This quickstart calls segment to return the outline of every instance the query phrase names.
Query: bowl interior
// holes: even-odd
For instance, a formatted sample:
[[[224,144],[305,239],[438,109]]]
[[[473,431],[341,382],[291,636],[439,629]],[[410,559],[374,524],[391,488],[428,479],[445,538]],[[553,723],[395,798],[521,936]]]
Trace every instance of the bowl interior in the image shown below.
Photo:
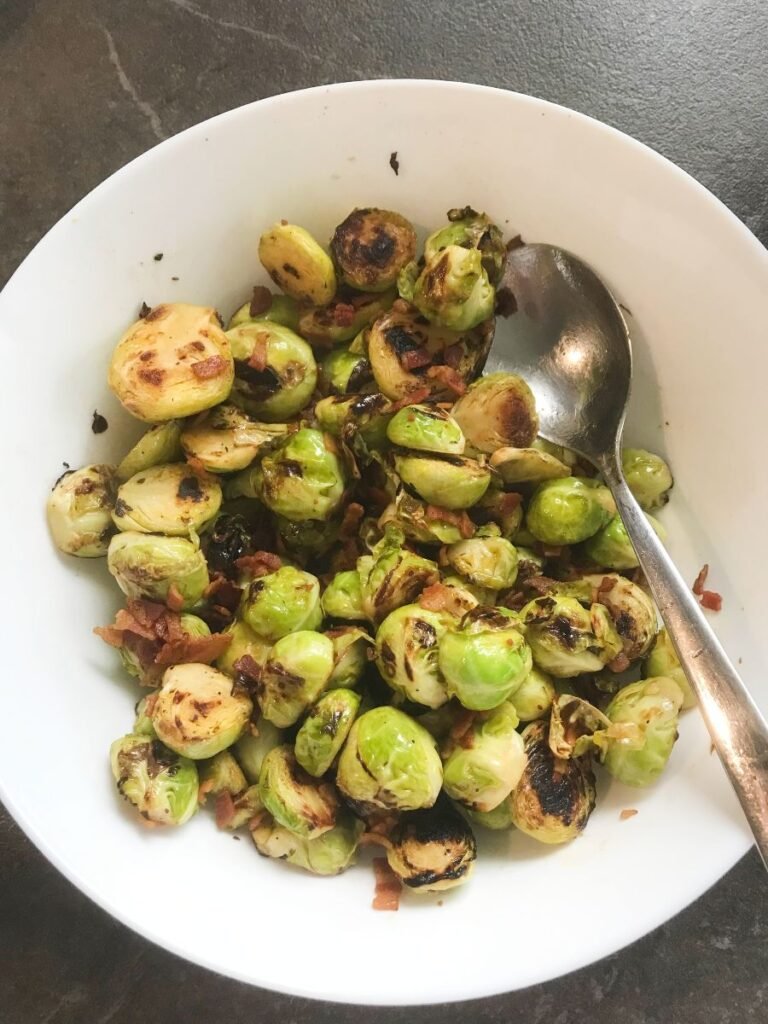
[[[712,622],[763,709],[768,709],[768,635],[762,625],[760,573],[768,553],[761,515],[768,504],[768,477],[759,469],[768,351],[764,343],[768,261],[760,245],[715,199],[676,168],[628,138],[567,110],[501,91],[434,82],[377,82],[318,89],[264,101],[223,115],[163,144],[109,179],[61,221],[27,259],[0,297],[0,340],[5,365],[0,420],[5,441],[5,499],[0,506],[6,540],[3,620],[8,638],[3,685],[7,729],[0,750],[0,793],[23,827],[62,871],[102,906],[156,942],[213,969],[261,985],[308,996],[367,1003],[417,1003],[474,997],[529,985],[608,954],[666,919],[712,884],[748,847],[748,834],[698,715],[686,716],[668,771],[647,793],[605,784],[587,832],[567,848],[546,849],[518,834],[485,836],[472,883],[441,900],[406,897],[399,914],[372,913],[373,878],[365,868],[323,881],[258,857],[249,841],[218,833],[205,812],[179,832],[141,829],[116,799],[106,757],[111,739],[130,730],[137,691],[90,628],[109,621],[119,599],[103,563],[60,557],[52,550],[44,522],[44,498],[63,465],[113,460],[140,431],[108,393],[104,378],[113,343],[143,303],[177,300],[213,304],[227,316],[262,279],[255,245],[262,228],[281,217],[303,224],[323,240],[354,205],[396,208],[423,228],[441,224],[448,208],[468,203],[486,211],[509,233],[569,248],[595,266],[627,308],[635,345],[636,375],[627,439],[667,454],[675,473],[674,501],[663,514],[672,553],[691,582],[704,561],[725,608]],[[446,937],[459,943],[461,970],[447,970]],[[107,417],[110,430],[96,437],[89,429],[94,408]],[[641,812],[626,822],[618,817],[627,806]],[[389,164],[397,151],[399,175]]]

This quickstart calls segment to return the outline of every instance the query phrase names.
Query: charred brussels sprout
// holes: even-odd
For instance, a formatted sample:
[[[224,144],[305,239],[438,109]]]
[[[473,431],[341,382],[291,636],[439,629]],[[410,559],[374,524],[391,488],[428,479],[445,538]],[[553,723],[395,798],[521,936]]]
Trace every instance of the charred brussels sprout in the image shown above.
[[[495,291],[489,280],[479,251],[455,245],[448,245],[425,262],[425,266],[414,283],[411,301],[428,320],[454,331],[470,330],[494,315]]]
[[[403,547],[404,538],[401,532],[389,525],[382,540],[375,545],[371,555],[362,556],[358,559],[357,568],[361,584],[362,606],[366,616],[372,622],[379,623],[392,611],[404,604],[410,604],[425,587],[437,580],[438,571],[435,563]]]
[[[438,663],[438,650],[440,642],[452,620],[446,614],[424,609],[415,603],[394,610],[383,620],[376,633],[376,663],[383,678],[394,691],[414,702],[436,709],[449,699]]]
[[[406,537],[419,543],[437,546],[456,543],[475,529],[474,525],[468,517],[461,519],[452,513],[446,513],[435,506],[431,506],[413,497],[403,488],[399,488],[393,501],[384,511],[378,522],[379,527],[384,529],[388,523],[401,530]]]
[[[443,799],[433,807],[403,814],[392,832],[387,850],[388,865],[409,890],[419,893],[442,892],[466,882],[472,871],[476,857],[476,841],[469,824]]]
[[[272,641],[264,638],[253,632],[246,622],[236,619],[229,626],[224,633],[230,637],[230,642],[226,650],[216,661],[216,667],[232,677],[236,677],[238,673],[236,666],[239,660],[247,656],[258,666],[263,668],[272,646]]]
[[[224,792],[234,796],[244,791],[247,787],[247,780],[237,761],[228,750],[223,750],[207,761],[201,762],[199,766],[200,794],[204,797],[210,794],[214,796]]]
[[[182,825],[192,817],[198,806],[198,772],[195,764],[164,746],[159,740],[145,735],[127,735],[115,741],[109,750],[112,772],[119,792],[146,820],[166,825]]]
[[[490,710],[508,699],[523,682],[532,665],[531,651],[519,628],[519,623],[514,615],[503,610],[479,608],[466,614],[458,629],[449,630],[440,640],[438,665],[446,682],[447,692],[458,699],[463,706],[471,710]]]
[[[208,665],[189,663],[174,666],[166,670],[152,710],[152,722],[159,739],[177,753],[195,760],[209,758],[230,746],[241,736],[248,722],[253,706],[249,697],[235,688],[232,679]]]
[[[107,558],[108,569],[125,595],[130,598],[144,597],[165,602],[172,588],[182,598],[182,608],[190,609],[200,602],[210,582],[205,559],[199,546],[186,538],[161,536],[130,531],[117,534],[110,541]]]
[[[686,710],[695,706],[697,702],[696,695],[683,670],[676,652],[666,629],[661,629],[657,635],[649,652],[644,667],[644,675],[648,677],[664,676],[673,680],[680,688],[684,696],[682,709]]]
[[[561,693],[553,703],[551,713],[548,741],[551,749],[556,757],[565,759],[582,756],[595,747],[602,747],[606,741],[611,724],[609,719],[597,708],[585,700],[568,693]]]
[[[639,564],[637,557],[622,520],[618,514],[583,544],[582,550],[588,559],[602,567],[617,570],[625,570],[636,568]],[[648,514],[646,517],[660,539],[665,540],[665,531],[661,524]]]
[[[631,491],[643,509],[650,511],[662,507],[669,500],[669,492],[673,485],[673,478],[668,465],[661,457],[645,450],[628,448],[622,451],[622,466],[625,479]]]
[[[614,726],[603,757],[603,763],[610,774],[626,785],[640,787],[647,786],[657,779],[666,765],[677,737],[678,714],[683,702],[683,692],[674,680],[662,677],[643,680],[626,686],[618,692],[606,709],[606,715]]]
[[[231,748],[238,762],[248,781],[252,784],[258,783],[263,762],[268,753],[283,742],[283,732],[262,716],[259,716],[258,720],[247,729]]]
[[[512,705],[503,702],[497,709],[475,716],[468,734],[463,735],[460,742],[451,744],[444,761],[444,789],[449,796],[472,809],[483,812],[492,811],[506,799],[519,781],[525,768],[526,762],[523,740],[517,731],[518,717]]]
[[[354,806],[404,810],[415,810],[434,805],[442,784],[442,766],[432,737],[423,727],[402,712],[392,707],[377,707],[356,719],[339,759],[336,785]]]
[[[395,212],[373,208],[355,209],[336,227],[331,243],[331,251],[341,278],[347,284],[362,291],[380,292],[392,287],[396,282],[400,269],[414,258],[416,251],[416,234],[410,222]]]
[[[267,857],[283,860],[290,864],[321,876],[336,875],[353,864],[360,837],[365,827],[363,822],[355,818],[347,811],[339,809],[335,826],[314,839],[306,839],[277,824],[271,819],[263,820],[250,831],[259,853]]]
[[[328,686],[348,688],[354,687],[359,682],[368,663],[368,653],[373,642],[370,636],[359,626],[343,626],[326,631],[326,635],[332,641],[334,653],[334,665]]]
[[[320,777],[328,771],[347,738],[360,705],[360,696],[351,690],[339,688],[330,690],[321,696],[308,713],[296,736],[295,745],[296,760],[311,776]]]
[[[308,231],[297,225],[279,222],[261,235],[258,252],[260,261],[276,285],[287,294],[298,301],[321,305],[330,302],[336,290],[336,277],[332,261],[328,255]]]
[[[546,845],[568,842],[582,832],[595,805],[595,781],[589,758],[560,759],[555,757],[548,743],[548,726],[546,722],[536,721],[528,725],[522,734],[527,762],[521,778],[511,794],[511,814],[514,825],[523,832]]]
[[[339,296],[328,305],[304,311],[300,317],[297,329],[299,334],[313,344],[321,347],[340,344],[353,341],[361,331],[390,308],[396,296],[394,288],[381,294],[364,294],[353,292]]]
[[[451,545],[447,551],[447,559],[452,568],[471,584],[496,591],[512,587],[517,579],[518,567],[518,556],[516,548],[506,539],[496,536],[477,536]]]
[[[367,359],[361,354],[352,352],[346,347],[341,347],[332,351],[325,357],[320,365],[319,384],[321,390],[327,394],[341,395],[354,394],[362,389],[372,378],[371,368]]]
[[[332,829],[335,824],[339,806],[338,799],[332,786],[326,783],[319,783],[305,772],[298,763],[291,747],[284,744],[271,750],[264,759],[260,774],[259,789],[262,802],[275,821],[291,832],[305,839],[313,839]]]
[[[364,621],[367,617],[364,609],[360,576],[357,570],[348,570],[336,574],[324,591],[321,601],[322,609],[325,615],[333,619],[356,621]]]
[[[356,441],[357,435],[368,450],[382,450],[388,446],[387,427],[391,417],[389,401],[381,394],[374,393],[365,395],[347,396],[329,396],[318,401],[315,406],[315,416],[320,427],[329,434],[352,444],[353,449],[357,452]]]
[[[453,510],[469,508],[480,500],[489,486],[491,475],[488,469],[476,460],[457,456],[440,456],[413,453],[413,454],[395,454],[395,467],[404,484],[412,488],[427,503]]]
[[[227,325],[227,331],[243,324],[256,323],[266,320],[272,323],[281,325],[295,331],[299,331],[299,310],[295,299],[288,295],[270,294],[268,289],[261,286],[256,287],[253,298],[241,305],[232,315]]]
[[[236,563],[241,558],[255,552],[253,529],[247,517],[237,512],[226,511],[220,513],[203,537],[203,547],[207,563],[211,572],[219,572],[230,578],[236,578],[241,574]]]
[[[294,521],[280,516],[275,516],[275,525],[279,536],[289,554],[302,564],[309,559],[322,555],[329,551],[339,538],[340,520],[336,517],[325,521],[315,520]]]
[[[593,604],[589,610],[585,609],[574,598],[545,596],[531,601],[521,611],[520,616],[526,628],[526,637],[538,667],[557,678],[566,678],[589,672],[598,672],[621,652],[621,639],[608,621],[603,608]]]
[[[241,614],[247,625],[259,636],[269,640],[276,640],[298,630],[312,630],[319,626],[322,620],[322,610],[320,604],[320,585],[318,579],[311,574],[290,566],[284,566],[276,571],[256,580],[249,585],[244,595]]]
[[[128,674],[139,679],[142,685],[154,687],[158,685],[165,667],[155,662],[156,648],[150,644],[148,653],[143,653],[146,649],[142,637],[127,630],[122,633],[122,642],[118,649],[118,653],[123,666]],[[187,613],[183,613],[179,616],[178,625],[181,635],[179,639],[211,636],[207,623],[197,616]],[[97,629],[96,633],[106,639],[105,632]],[[144,731],[136,724],[133,732]],[[151,734],[155,733],[150,723]],[[185,660],[181,656],[176,660]],[[146,716],[142,710],[142,719]]]
[[[166,304],[157,306],[130,328],[118,343],[111,360],[108,377],[109,386],[128,411],[138,418],[151,423],[190,416],[216,405],[228,397],[234,379],[234,366],[228,340],[220,326],[214,309],[184,304]]]
[[[143,471],[158,465],[177,462],[184,457],[180,441],[182,427],[181,423],[171,420],[154,426],[143,434],[117,466],[116,477],[122,482]]]
[[[509,698],[509,702],[514,708],[521,722],[528,722],[544,717],[551,707],[556,694],[555,687],[550,677],[544,672],[533,666],[521,685]]]
[[[583,581],[594,586],[594,599],[606,608],[622,643],[623,653],[630,662],[645,656],[649,651],[657,632],[658,624],[656,609],[651,599],[641,587],[626,578],[614,573],[601,575],[597,574],[584,577]]]
[[[501,478],[505,485],[515,485],[521,483],[540,483],[546,480],[567,477],[571,472],[570,468],[553,455],[533,447],[527,448],[503,447],[494,452],[489,461],[489,465]]]
[[[237,472],[250,465],[263,447],[286,433],[288,428],[281,424],[263,424],[254,421],[234,405],[224,404],[205,414],[185,428],[181,435],[181,443],[186,454],[198,460],[205,470],[215,473]]]
[[[431,260],[439,253],[449,246],[459,246],[480,251],[482,263],[492,284],[496,285],[500,278],[506,255],[506,251],[501,231],[488,217],[485,213],[479,213],[468,206],[448,211],[449,224],[430,235],[425,242],[424,253],[426,261]]]
[[[261,496],[265,505],[277,514],[294,521],[328,518],[340,505],[345,489],[345,475],[332,438],[315,429],[301,428],[285,440],[277,450],[262,458],[261,469],[262,481]]]
[[[461,429],[450,414],[436,406],[413,404],[400,409],[391,419],[387,428],[387,436],[392,443],[401,447],[419,451],[451,455],[460,455],[464,452],[465,442]]]
[[[215,479],[196,475],[185,462],[152,467],[133,476],[119,487],[113,513],[114,524],[122,531],[135,531],[147,533],[162,533],[168,536],[181,536],[202,532],[208,523],[217,515],[222,499],[221,487]]]
[[[533,394],[524,379],[512,374],[500,372],[484,376],[472,385],[453,407],[452,414],[459,424],[469,445],[480,452],[490,454],[506,446],[525,448],[531,445],[538,433],[538,421]]]
[[[47,520],[51,535],[58,549],[65,553],[82,557],[99,557],[107,554],[112,532],[112,513],[115,497],[115,477],[113,468],[106,465],[91,465],[67,473],[57,481],[47,501]]]
[[[310,705],[315,702],[325,688],[333,671],[334,656],[332,640],[322,634],[309,630],[300,630],[283,637],[274,644],[261,675],[258,686],[258,698],[264,717],[277,726],[283,728],[293,725]]]
[[[258,324],[247,324],[233,329],[227,334],[235,361],[235,377],[231,400],[257,418],[272,423],[282,422],[292,417],[307,405],[315,389],[317,381],[317,366],[311,349],[305,341],[288,328],[265,321]]]
[[[544,544],[555,546],[574,544],[588,539],[609,521],[611,516],[600,500],[600,493],[590,482],[576,476],[546,481],[538,486],[530,502],[526,518],[526,524],[531,533]]]

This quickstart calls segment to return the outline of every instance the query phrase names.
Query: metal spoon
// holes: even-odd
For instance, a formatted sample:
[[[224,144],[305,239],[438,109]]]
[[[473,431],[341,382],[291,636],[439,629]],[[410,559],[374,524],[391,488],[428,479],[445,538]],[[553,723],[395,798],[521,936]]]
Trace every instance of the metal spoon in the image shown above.
[[[759,852],[768,869],[768,726],[702,613],[701,608],[646,519],[622,475],[620,447],[631,383],[632,357],[629,333],[616,301],[594,271],[572,254],[549,245],[531,244],[510,251],[500,287],[510,291],[518,308],[508,321],[514,335],[514,350],[505,353],[495,344],[489,360],[488,370],[505,369],[521,374],[530,385],[536,398],[543,438],[576,451],[597,467],[611,491],[683,668],[696,693],[707,727],[754,835]]]

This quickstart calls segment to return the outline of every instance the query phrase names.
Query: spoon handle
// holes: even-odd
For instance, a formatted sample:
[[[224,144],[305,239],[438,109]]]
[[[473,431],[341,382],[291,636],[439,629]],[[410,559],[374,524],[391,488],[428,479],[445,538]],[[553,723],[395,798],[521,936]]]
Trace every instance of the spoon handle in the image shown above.
[[[764,864],[768,869],[768,726],[712,630],[690,588],[683,579],[649,523],[625,481],[616,455],[606,453],[597,463],[611,491],[655,600],[684,670],[698,698],[701,711],[715,747],[728,775],[749,823]]]

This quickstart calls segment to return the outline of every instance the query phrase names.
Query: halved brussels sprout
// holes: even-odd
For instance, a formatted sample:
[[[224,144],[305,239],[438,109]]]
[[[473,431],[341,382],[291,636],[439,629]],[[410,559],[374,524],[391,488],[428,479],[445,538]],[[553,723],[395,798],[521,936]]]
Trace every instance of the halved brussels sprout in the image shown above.
[[[550,677],[544,672],[534,665],[517,690],[510,696],[509,701],[515,709],[520,721],[526,723],[544,717],[552,706],[556,693],[555,687]]]
[[[376,663],[383,678],[394,691],[414,702],[435,709],[447,702],[448,695],[438,664],[438,646],[452,621],[447,614],[424,609],[417,604],[408,604],[394,610],[383,621],[376,632]]]
[[[489,607],[493,607],[496,596],[493,591],[487,590],[470,583],[460,576],[442,576],[441,583],[450,589],[452,597],[457,609],[457,614],[465,614],[481,605]]]
[[[107,567],[123,593],[129,598],[146,597],[166,603],[171,587],[182,600],[182,608],[189,609],[198,604],[210,582],[206,562],[199,545],[186,538],[162,536],[130,531],[116,534],[110,542],[107,557]]]
[[[626,578],[615,573],[609,574],[594,574],[583,577],[584,582],[591,584],[594,588],[594,599],[605,607],[622,642],[623,652],[630,662],[647,655],[658,631],[658,616],[652,600],[641,587]]]
[[[463,706],[471,710],[490,710],[508,699],[522,683],[532,666],[531,651],[520,629],[517,616],[503,609],[478,608],[467,613],[458,629],[450,630],[440,639],[438,664],[446,683],[447,692],[458,699]]]
[[[154,466],[181,461],[183,455],[180,440],[182,423],[172,420],[151,427],[144,433],[117,466],[116,475],[118,480],[125,481],[137,474]]]
[[[255,723],[251,723],[247,729],[231,748],[248,781],[252,784],[258,783],[263,762],[267,754],[273,749],[283,743],[283,732],[261,715]]]
[[[610,774],[626,785],[642,787],[654,782],[666,765],[677,737],[678,714],[683,702],[683,692],[674,680],[664,677],[657,677],[640,681],[626,686],[618,692],[606,709],[606,715],[614,725],[626,729],[626,734],[611,737],[603,756],[603,763]]]
[[[527,763],[523,741],[516,729],[519,721],[513,706],[505,701],[497,709],[476,715],[468,732],[463,735],[460,742],[452,743],[444,754],[444,789],[449,796],[472,809],[483,812],[491,811],[505,800],[519,781]]]
[[[286,433],[288,429],[284,424],[267,424],[255,422],[244,412],[231,404],[222,404],[194,421],[184,429],[181,435],[181,444],[186,454],[197,459],[207,471],[217,473],[235,472],[244,469],[251,464],[263,447]]]
[[[627,448],[622,450],[622,468],[625,479],[631,491],[643,509],[649,511],[662,507],[669,499],[669,492],[673,485],[673,478],[669,467],[662,457],[642,449]]]
[[[498,488],[493,479],[488,489],[474,508],[479,517],[497,525],[502,536],[507,539],[514,539],[517,548],[517,537],[523,518],[523,509],[522,496],[515,492],[506,492]]]
[[[464,452],[465,442],[461,429],[451,415],[444,410],[436,406],[413,404],[400,409],[391,419],[387,428],[387,436],[393,444],[413,450],[452,455],[460,455]]]
[[[442,766],[432,736],[413,719],[395,708],[385,706],[372,709],[356,719],[339,758],[336,785],[354,806],[409,810],[431,807],[437,799],[442,783]]]
[[[325,520],[314,520],[294,521],[281,516],[275,516],[274,519],[278,534],[287,552],[301,564],[312,558],[327,554],[338,540],[341,522],[338,516]]]
[[[235,362],[235,378],[230,400],[259,419],[272,423],[287,421],[308,404],[317,384],[317,367],[311,347],[289,328],[266,321],[255,324],[248,324],[235,328],[227,333]]]
[[[121,641],[109,636],[112,626],[105,629],[97,629],[93,631],[112,646],[116,646],[122,665],[128,674],[139,679],[142,685],[154,687],[158,685],[167,664],[163,665],[157,663],[155,659],[158,653],[158,646],[151,642],[147,643],[145,637],[133,632],[129,629],[122,630],[117,626]],[[197,616],[184,612],[177,620],[181,635],[178,639],[210,636],[211,632],[206,622]],[[184,654],[179,654],[174,660],[181,662],[190,659]],[[135,724],[133,732],[144,731]],[[155,733],[150,724],[151,734]],[[157,639],[162,643],[162,639],[159,635]],[[164,625],[169,621],[165,618]],[[143,628],[137,624],[137,628]]]
[[[264,717],[280,728],[285,728],[294,724],[309,706],[314,703],[325,688],[332,673],[334,664],[333,642],[327,637],[311,630],[299,630],[281,638],[274,644],[263,670],[258,685],[259,703]]]
[[[390,835],[387,850],[387,862],[392,870],[409,890],[419,893],[441,892],[465,883],[471,874],[477,854],[475,837],[467,821],[445,800],[441,800],[433,807],[406,813],[401,816]]]
[[[636,568],[639,564],[637,557],[621,517],[617,514],[603,527],[583,544],[582,551],[587,558],[601,567],[617,570],[625,570]],[[661,540],[665,540],[666,532],[660,523],[651,516],[646,514],[648,521]]]
[[[379,528],[385,529],[387,524],[391,524],[402,531],[405,536],[420,543],[431,545],[442,545],[456,543],[475,529],[474,524],[466,515],[461,520],[456,513],[446,512],[412,497],[404,488],[399,488],[395,496],[395,501],[385,509],[378,521]]]
[[[345,490],[345,473],[332,438],[316,429],[302,428],[290,435],[275,451],[263,457],[261,464],[261,496],[265,505],[277,514],[294,521],[328,518],[340,505]]]
[[[512,587],[517,579],[518,567],[518,556],[516,548],[506,539],[496,536],[476,536],[452,545],[447,549],[446,556],[449,564],[462,577],[474,585],[496,591]]]
[[[369,294],[353,293],[335,298],[329,305],[304,311],[300,317],[297,329],[299,334],[313,344],[320,346],[336,345],[352,341],[367,326],[383,313],[390,308],[396,296],[394,288],[380,294]]]
[[[601,748],[607,740],[611,724],[609,719],[596,707],[587,701],[569,693],[561,693],[552,704],[548,740],[551,749],[555,757],[565,759],[582,756],[595,747]]]
[[[290,566],[284,566],[279,569],[250,583],[243,597],[241,612],[242,617],[251,630],[262,638],[275,641],[297,630],[315,630],[322,622],[322,611],[320,603],[320,585],[318,579],[311,574]]]
[[[153,695],[147,695],[139,700],[135,706],[135,718],[132,733],[135,736],[143,736],[157,739],[156,735],[149,711],[154,700]]]
[[[195,764],[164,746],[159,740],[148,736],[130,734],[113,742],[110,749],[111,768],[119,792],[146,820],[166,825],[182,825],[192,817],[198,806],[198,772]]]
[[[539,423],[533,395],[528,385],[521,377],[505,372],[498,372],[484,376],[474,383],[453,407],[452,414],[459,424],[469,445],[477,451],[490,454],[506,446],[521,448],[529,447],[537,436]]]
[[[135,531],[147,533],[162,533],[168,536],[183,536],[200,533],[217,514],[222,500],[221,486],[215,479],[196,475],[185,462],[152,467],[132,477],[118,488],[113,514],[114,523],[122,531]]]
[[[217,801],[217,826],[222,829],[233,831],[256,822],[263,816],[267,816],[262,803],[258,785],[251,785],[242,792],[234,796],[230,804],[228,800],[224,805],[223,813],[219,812],[219,804]]]
[[[549,726],[545,721],[534,721],[528,725],[522,733],[527,761],[522,777],[512,792],[510,808],[514,825],[523,832],[535,839],[546,844],[557,844],[570,841],[583,831],[595,805],[596,794],[594,775],[589,757],[565,759],[556,758],[549,746],[548,738]]]
[[[260,796],[264,806],[278,824],[305,839],[313,839],[332,829],[336,822],[339,804],[334,788],[326,783],[319,783],[305,772],[297,762],[293,749],[288,744],[272,749],[263,760],[259,783]]]
[[[331,243],[331,251],[341,278],[347,284],[362,291],[381,292],[390,288],[396,283],[399,271],[416,256],[416,234],[410,222],[399,214],[394,212],[375,208],[354,209],[336,228]]]
[[[140,419],[152,423],[194,415],[225,400],[229,394],[234,380],[234,363],[227,338],[221,328],[214,308],[177,303],[158,305],[131,326],[118,343],[111,360],[108,376],[108,385],[127,410]]]
[[[583,673],[598,672],[621,652],[621,639],[606,618],[600,605],[594,605],[587,611],[575,598],[544,596],[531,601],[519,612],[526,629],[526,636],[537,667],[558,678],[569,678]]]
[[[225,791],[234,796],[244,791],[247,787],[247,780],[240,766],[229,750],[223,750],[209,760],[203,761],[199,764],[200,796],[211,795],[215,796]]]
[[[264,856],[281,860],[315,874],[323,876],[335,875],[354,864],[358,843],[366,825],[341,807],[337,815],[335,826],[314,839],[305,839],[276,824],[271,818],[266,818],[250,831],[258,852]]]
[[[89,465],[75,471],[67,472],[55,484],[47,500],[47,519],[50,532],[55,544],[62,552],[80,557],[101,557],[107,553],[113,529],[112,514],[115,498],[115,470],[109,465]]]
[[[360,575],[356,570],[347,570],[336,574],[323,592],[321,603],[322,609],[325,615],[333,619],[356,621],[362,621],[368,618],[363,608],[363,602]]]
[[[485,213],[479,213],[468,206],[449,210],[447,215],[450,223],[430,235],[425,242],[424,251],[425,259],[429,260],[448,246],[455,245],[479,250],[483,265],[493,285],[498,283],[506,256],[506,251],[501,231],[488,217]]]
[[[512,812],[511,813],[512,798],[511,794],[491,811],[476,811],[464,807],[464,813],[471,823],[495,831],[503,831],[513,827]]]
[[[404,484],[411,487],[428,503],[452,510],[465,509],[477,503],[488,488],[491,477],[490,471],[476,460],[459,456],[439,456],[413,453],[395,455],[395,467]]]
[[[256,634],[247,623],[239,619],[235,619],[227,628],[224,633],[231,638],[226,650],[216,661],[216,667],[229,676],[236,677],[238,673],[236,665],[240,659],[247,656],[259,667],[263,667],[272,648],[272,641]]]
[[[455,245],[448,245],[425,262],[424,267],[413,285],[411,301],[428,320],[455,331],[467,331],[494,316],[495,290],[489,280],[479,251]]]
[[[438,579],[438,569],[435,563],[403,547],[403,533],[390,525],[385,528],[385,535],[374,547],[371,555],[361,556],[356,564],[360,579],[363,611],[370,621],[379,623],[392,611],[402,605],[411,603],[424,588]]]
[[[359,682],[368,663],[368,653],[373,643],[372,638],[360,626],[340,626],[326,631],[326,635],[332,640],[334,651],[334,665],[328,686],[347,688],[352,688]]]
[[[697,699],[695,693],[685,674],[673,645],[665,628],[662,628],[657,635],[647,656],[644,666],[644,676],[651,677],[665,676],[677,683],[683,694],[682,710],[687,710],[697,705]]]
[[[336,274],[331,259],[309,232],[297,225],[279,222],[261,235],[258,251],[260,261],[278,287],[297,301],[321,305],[330,302],[336,290]]]
[[[193,663],[174,665],[166,671],[151,712],[152,722],[159,739],[178,754],[197,760],[209,758],[232,745],[243,733],[253,709],[250,698],[236,688],[231,678],[208,665]]]
[[[552,455],[533,447],[527,448],[504,447],[499,449],[490,457],[489,464],[499,475],[506,485],[522,483],[539,483],[546,480],[566,477],[571,475],[570,467]]]
[[[539,485],[531,498],[526,517],[526,524],[531,533],[544,544],[558,546],[578,543],[591,537],[609,521],[611,515],[601,502],[600,492],[593,486],[593,482],[577,477],[565,477],[546,481]]]
[[[321,362],[319,373],[319,387],[325,394],[344,395],[357,393],[368,383],[372,380],[372,374],[369,362],[365,356],[358,353],[351,352],[349,348],[342,346],[331,351]]]
[[[335,437],[354,442],[355,435],[358,433],[368,450],[382,450],[388,446],[387,427],[391,417],[389,400],[377,393],[348,396],[329,396],[318,401],[315,406],[315,416],[320,427],[329,434]]]
[[[303,769],[315,777],[320,777],[328,771],[347,738],[360,705],[361,697],[351,689],[337,688],[325,692],[309,711],[296,736],[294,748],[296,759]]]
[[[303,331],[299,331],[299,310],[295,299],[288,295],[276,294],[269,294],[269,305],[265,300],[269,290],[260,285],[253,291],[258,293],[255,304],[253,298],[241,305],[232,315],[227,325],[227,331],[243,324],[261,322],[265,320],[287,327],[303,335]]]

